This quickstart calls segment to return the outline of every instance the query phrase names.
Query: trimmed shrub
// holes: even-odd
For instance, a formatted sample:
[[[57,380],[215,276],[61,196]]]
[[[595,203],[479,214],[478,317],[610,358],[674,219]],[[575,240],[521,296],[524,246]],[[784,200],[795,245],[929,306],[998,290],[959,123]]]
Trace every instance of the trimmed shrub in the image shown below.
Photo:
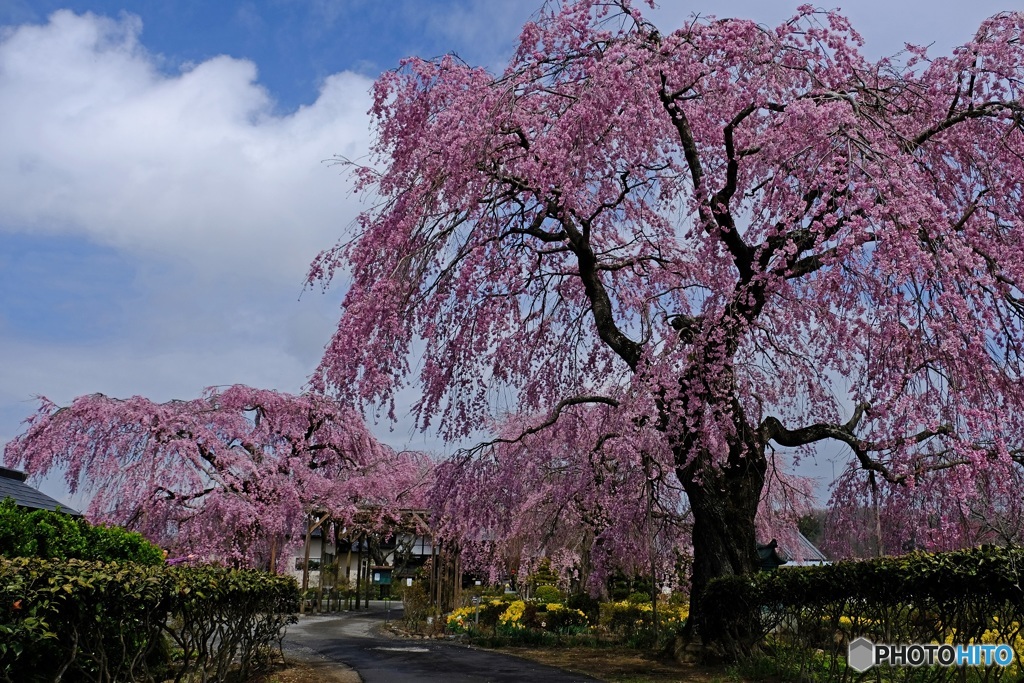
[[[651,597],[649,593],[643,592],[633,592],[625,599],[628,603],[637,605],[642,604],[651,604]]]
[[[550,585],[539,585],[534,593],[534,599],[540,603],[550,603],[561,602],[564,597],[561,591],[556,586]]]
[[[767,640],[802,653],[806,662],[824,653],[829,679],[838,679],[845,675],[846,643],[861,635],[875,642],[902,643],[1024,643],[1021,635],[1024,622],[1024,549],[982,548],[938,554],[919,553],[859,562],[844,562],[818,567],[782,569],[750,576],[721,578],[710,583],[703,596],[705,620],[701,634],[705,641],[717,642],[734,655],[749,655]],[[958,668],[931,671],[934,681],[958,677]],[[1017,654],[1018,661],[1005,676],[1020,675],[1022,651]]]
[[[63,513],[45,510],[27,511],[16,506],[11,498],[0,501],[0,557],[38,557],[47,559],[133,562],[145,565],[163,564],[163,551],[139,534],[119,527],[92,524],[81,518],[75,518]]]
[[[126,563],[28,558],[0,558],[0,673],[4,680],[144,680],[193,677],[222,681],[235,674],[244,680],[265,665],[286,624],[293,623],[298,606],[298,587],[293,578],[217,567],[172,567]],[[180,660],[168,663],[165,637],[169,637],[181,654]]]

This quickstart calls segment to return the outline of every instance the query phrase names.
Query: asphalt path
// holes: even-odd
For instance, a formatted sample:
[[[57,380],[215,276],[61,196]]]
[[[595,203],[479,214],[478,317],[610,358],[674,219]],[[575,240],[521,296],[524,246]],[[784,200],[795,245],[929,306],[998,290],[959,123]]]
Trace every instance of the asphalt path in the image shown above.
[[[387,614],[379,603],[366,612],[350,612],[339,615],[314,615],[303,617],[298,624],[289,627],[283,644],[286,651],[320,658],[344,664],[356,670],[365,683],[432,683],[517,683],[523,681],[534,683],[563,683],[592,682],[598,680],[581,674],[574,674],[512,656],[444,641],[396,638],[380,634]],[[391,618],[402,615],[392,609]]]

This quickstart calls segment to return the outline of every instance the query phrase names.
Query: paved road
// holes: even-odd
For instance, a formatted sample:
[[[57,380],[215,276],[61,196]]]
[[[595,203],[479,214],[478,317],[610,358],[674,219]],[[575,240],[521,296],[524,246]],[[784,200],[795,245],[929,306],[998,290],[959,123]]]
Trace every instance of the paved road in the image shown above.
[[[518,683],[525,680],[535,683],[561,683],[592,682],[596,679],[527,661],[516,657],[435,640],[413,640],[385,637],[378,632],[385,618],[383,608],[376,604],[370,611],[326,616],[308,616],[289,628],[284,643],[285,651],[316,653],[321,657],[348,665],[357,671],[365,683]]]

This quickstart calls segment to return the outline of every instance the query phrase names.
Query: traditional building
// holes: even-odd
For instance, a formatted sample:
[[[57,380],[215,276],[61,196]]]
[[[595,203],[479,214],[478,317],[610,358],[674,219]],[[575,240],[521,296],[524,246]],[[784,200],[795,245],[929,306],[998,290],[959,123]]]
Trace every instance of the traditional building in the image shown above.
[[[0,501],[10,497],[16,505],[27,510],[34,510],[38,509],[62,512],[77,517],[83,516],[80,512],[63,504],[26,483],[27,476],[24,472],[0,466]]]

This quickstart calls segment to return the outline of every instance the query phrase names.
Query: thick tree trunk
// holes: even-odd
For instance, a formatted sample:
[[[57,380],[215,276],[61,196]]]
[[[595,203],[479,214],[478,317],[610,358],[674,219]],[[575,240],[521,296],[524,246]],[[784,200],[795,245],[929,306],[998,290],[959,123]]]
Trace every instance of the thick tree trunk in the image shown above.
[[[690,615],[687,630],[691,640],[696,636],[707,640],[700,629],[705,611],[715,606],[702,604],[702,594],[708,583],[717,577],[748,574],[758,571],[759,563],[756,546],[755,517],[765,481],[766,463],[762,448],[750,442],[745,446],[735,446],[725,467],[713,468],[706,458],[699,458],[676,471],[688,496],[693,518],[693,566]],[[728,644],[727,649],[732,650],[734,644]]]

